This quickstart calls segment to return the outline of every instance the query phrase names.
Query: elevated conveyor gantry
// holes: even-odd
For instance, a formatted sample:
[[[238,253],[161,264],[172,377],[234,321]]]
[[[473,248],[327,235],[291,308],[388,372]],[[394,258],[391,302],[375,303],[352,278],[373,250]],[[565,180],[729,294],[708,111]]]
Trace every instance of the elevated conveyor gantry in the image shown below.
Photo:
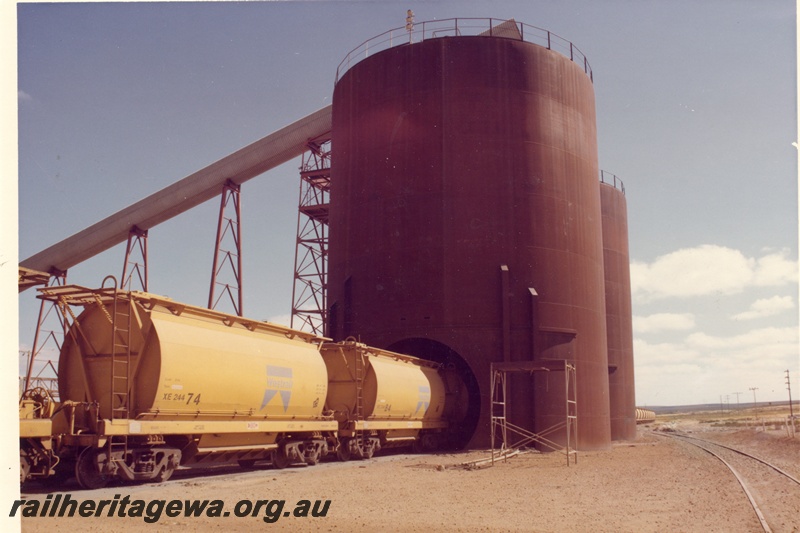
[[[134,226],[145,231],[218,195],[226,182],[230,181],[238,185],[302,154],[306,149],[307,141],[331,130],[331,106],[327,106],[297,121],[292,123],[118,212],[22,261],[19,267],[40,272],[63,271],[128,239],[131,230]],[[20,291],[30,286],[20,285]]]

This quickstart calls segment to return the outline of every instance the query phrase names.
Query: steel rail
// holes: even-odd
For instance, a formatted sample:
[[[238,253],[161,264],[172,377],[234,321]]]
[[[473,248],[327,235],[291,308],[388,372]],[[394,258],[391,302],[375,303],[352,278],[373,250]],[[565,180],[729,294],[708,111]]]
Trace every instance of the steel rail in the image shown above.
[[[800,486],[800,480],[799,480],[780,468],[759,457],[725,445],[703,439],[682,434],[677,436],[687,439],[691,439],[721,447],[740,454],[755,460],[773,469]]]
[[[668,434],[652,432],[655,436],[666,436],[697,447],[701,449],[720,460],[734,475],[745,493],[765,533],[773,533],[762,512],[742,477],[737,470],[718,454],[704,446],[696,442],[691,442],[694,440],[699,441],[705,444],[718,446],[740,454],[765,464],[795,482],[798,481],[780,469],[759,458],[738,450],[706,440],[679,434]]]

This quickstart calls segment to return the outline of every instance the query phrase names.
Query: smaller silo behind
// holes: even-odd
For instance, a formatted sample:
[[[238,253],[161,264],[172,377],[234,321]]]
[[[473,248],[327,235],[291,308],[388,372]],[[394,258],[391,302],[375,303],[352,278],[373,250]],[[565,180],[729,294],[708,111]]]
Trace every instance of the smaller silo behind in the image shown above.
[[[628,239],[627,208],[624,185],[615,175],[602,171],[600,187],[602,222],[606,312],[609,376],[609,397],[612,440],[633,440],[636,436],[636,417],[633,354],[630,266]]]

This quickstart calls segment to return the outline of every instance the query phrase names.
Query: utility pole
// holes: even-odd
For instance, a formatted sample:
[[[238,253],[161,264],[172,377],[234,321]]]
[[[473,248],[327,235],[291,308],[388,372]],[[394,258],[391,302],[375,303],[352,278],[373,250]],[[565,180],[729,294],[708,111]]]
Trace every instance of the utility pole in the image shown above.
[[[754,408],[754,412],[755,426],[759,425],[758,424],[758,411],[756,397],[756,391],[759,389],[756,387],[750,387],[749,390],[752,391],[754,400],[753,404]]]
[[[753,392],[754,402],[754,408],[755,408],[757,404],[756,399],[756,391],[759,389],[756,387],[750,387],[749,390]]]
[[[720,405],[721,411],[724,415],[724,405],[722,397],[722,395],[720,395]]]
[[[788,368],[785,372],[786,374],[786,380],[787,388],[789,395],[790,416],[793,420],[793,414],[792,399],[791,395],[790,376]]]
[[[731,394],[735,394],[737,399],[737,411],[739,408],[739,395],[743,393],[740,392],[734,392]]]

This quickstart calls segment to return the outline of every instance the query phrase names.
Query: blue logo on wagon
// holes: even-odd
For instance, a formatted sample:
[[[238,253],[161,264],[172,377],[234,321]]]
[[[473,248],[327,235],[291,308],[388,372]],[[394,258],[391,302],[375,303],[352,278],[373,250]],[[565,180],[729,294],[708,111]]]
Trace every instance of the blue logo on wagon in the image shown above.
[[[293,375],[291,367],[284,367],[267,365],[266,371],[267,377],[267,385],[260,409],[264,409],[271,400],[278,394],[281,398],[285,413],[288,409],[293,385]]]
[[[431,395],[430,386],[419,386],[419,393],[418,404],[415,413],[424,407],[423,414],[426,412],[430,404]]]

